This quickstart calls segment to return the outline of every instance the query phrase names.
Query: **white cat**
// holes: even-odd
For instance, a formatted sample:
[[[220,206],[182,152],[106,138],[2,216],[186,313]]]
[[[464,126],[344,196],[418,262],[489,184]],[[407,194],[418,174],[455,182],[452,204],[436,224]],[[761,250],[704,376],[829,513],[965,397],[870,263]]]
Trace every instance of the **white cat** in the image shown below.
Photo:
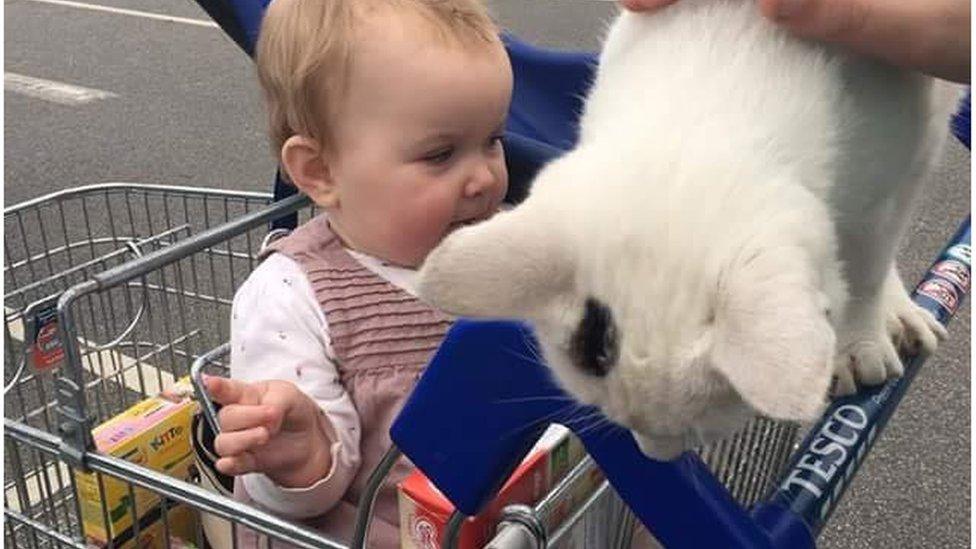
[[[843,51],[796,40],[762,18],[753,2],[744,0],[685,0],[654,15],[622,13],[609,30],[595,83],[587,100],[578,147],[542,170],[523,204],[482,224],[455,231],[431,254],[422,268],[420,293],[434,305],[463,316],[527,318],[535,327],[546,359],[565,388],[582,402],[598,405],[608,417],[631,430],[645,454],[664,459],[734,431],[757,412],[779,419],[811,420],[823,409],[833,371],[840,394],[854,391],[854,381],[874,385],[903,372],[895,344],[919,345],[931,353],[945,329],[910,301],[893,264],[896,246],[907,225],[923,176],[940,152],[958,93],[956,86],[846,55]]]

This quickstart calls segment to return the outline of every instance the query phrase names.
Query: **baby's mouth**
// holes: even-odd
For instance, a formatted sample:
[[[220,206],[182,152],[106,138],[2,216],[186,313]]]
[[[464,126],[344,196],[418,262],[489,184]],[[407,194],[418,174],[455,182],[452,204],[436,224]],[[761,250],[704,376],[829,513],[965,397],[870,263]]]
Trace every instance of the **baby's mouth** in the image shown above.
[[[486,215],[482,215],[476,217],[454,221],[448,227],[449,231],[455,230],[459,228],[476,224],[489,218],[490,216]]]

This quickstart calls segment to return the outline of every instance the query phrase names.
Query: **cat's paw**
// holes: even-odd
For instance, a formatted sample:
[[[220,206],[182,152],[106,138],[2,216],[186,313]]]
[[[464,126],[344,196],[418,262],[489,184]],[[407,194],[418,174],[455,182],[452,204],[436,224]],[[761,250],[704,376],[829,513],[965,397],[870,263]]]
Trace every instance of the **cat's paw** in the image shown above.
[[[904,367],[899,355],[899,349],[911,354],[923,353],[929,354],[935,351],[940,341],[947,337],[947,330],[930,313],[914,303],[900,283],[888,286],[882,308],[883,322],[876,320],[863,324],[851,323],[849,328],[840,332],[839,352],[835,360],[835,383],[833,393],[836,397],[855,393],[858,385],[878,385],[893,377],[899,377],[904,373]],[[876,319],[875,314],[867,314],[868,318]]]
[[[888,301],[886,309],[886,323],[888,332],[896,348],[900,349],[912,354],[920,353],[931,354],[937,349],[939,342],[945,339],[948,335],[946,328],[929,312],[913,302],[904,291],[899,289],[902,295],[892,297]]]
[[[904,367],[892,340],[887,332],[883,329],[875,332],[873,336],[854,338],[850,341],[839,346],[839,351],[835,359],[835,381],[832,393],[836,396],[845,396],[857,392],[857,384],[873,386],[881,384],[893,377],[902,376]]]

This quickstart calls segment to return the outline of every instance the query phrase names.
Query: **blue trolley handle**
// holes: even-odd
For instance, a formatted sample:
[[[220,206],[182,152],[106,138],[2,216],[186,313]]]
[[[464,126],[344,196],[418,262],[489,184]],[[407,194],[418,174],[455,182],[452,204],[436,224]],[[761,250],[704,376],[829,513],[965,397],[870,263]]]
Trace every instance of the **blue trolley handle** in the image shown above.
[[[881,386],[867,389],[857,394],[834,401],[801,444],[780,482],[766,502],[757,507],[753,516],[770,531],[796,528],[796,519],[801,519],[813,538],[818,535],[875,441],[888,422],[919,370],[926,356],[902,356],[906,367],[903,377],[891,380]],[[970,288],[971,270],[971,219],[967,217],[912,294],[914,302],[928,311],[943,325],[947,324],[960,307]]]

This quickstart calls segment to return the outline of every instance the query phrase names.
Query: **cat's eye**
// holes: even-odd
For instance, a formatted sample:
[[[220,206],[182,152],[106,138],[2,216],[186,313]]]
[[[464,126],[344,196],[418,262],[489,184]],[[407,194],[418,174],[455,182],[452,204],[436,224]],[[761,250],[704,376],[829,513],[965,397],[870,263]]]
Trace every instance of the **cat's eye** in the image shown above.
[[[570,352],[574,362],[583,372],[598,377],[603,377],[607,375],[617,361],[619,350],[618,335],[612,312],[607,306],[591,296],[586,300],[583,315],[571,341]]]

